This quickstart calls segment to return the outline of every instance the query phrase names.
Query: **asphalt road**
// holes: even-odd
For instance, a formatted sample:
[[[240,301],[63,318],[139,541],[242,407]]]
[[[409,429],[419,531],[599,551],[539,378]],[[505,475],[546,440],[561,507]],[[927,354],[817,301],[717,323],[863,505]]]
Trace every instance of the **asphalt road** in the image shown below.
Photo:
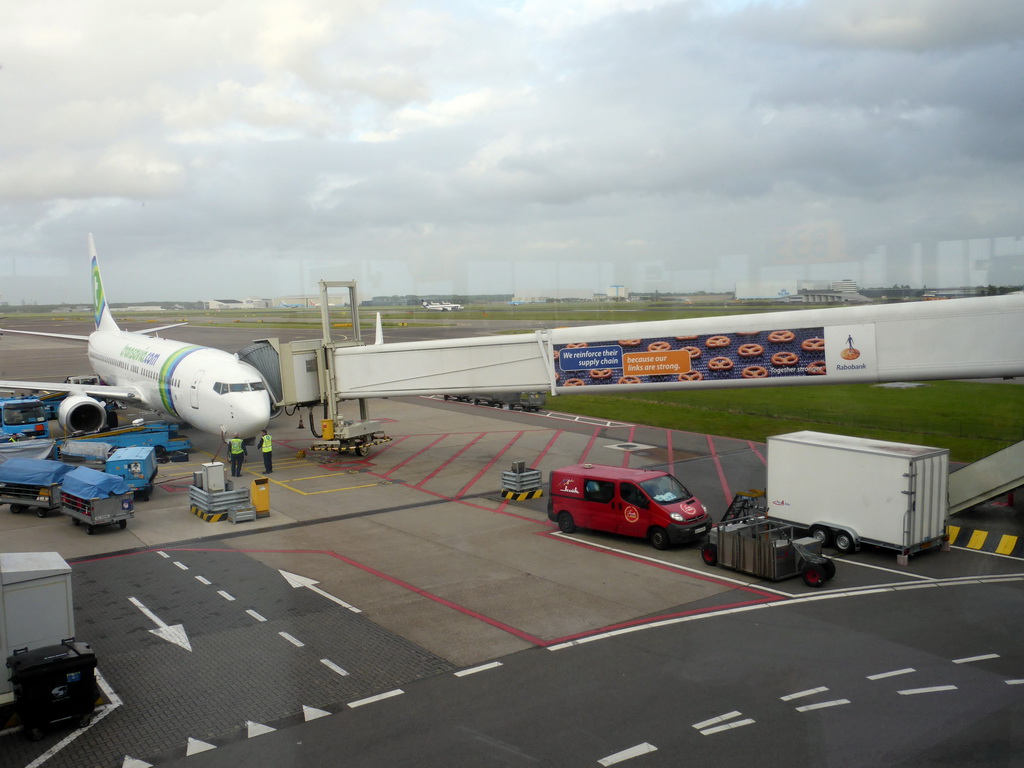
[[[86,731],[55,730],[40,742],[27,742],[16,729],[0,735],[0,766],[292,766],[671,765],[744,761],[761,765],[1014,765],[1024,751],[1020,723],[1024,668],[1020,645],[1024,562],[964,549],[923,554],[901,569],[890,552],[866,551],[837,559],[837,578],[816,591],[796,579],[772,584],[703,564],[692,547],[656,552],[642,541],[585,531],[563,537],[546,519],[545,498],[510,505],[498,496],[500,470],[519,458],[545,470],[582,460],[672,469],[719,516],[734,491],[764,485],[763,445],[635,425],[573,420],[556,412],[534,416],[423,398],[371,403],[394,439],[366,458],[297,455],[311,436],[288,416],[274,421],[275,457],[270,517],[251,524],[205,523],[188,514],[182,499],[194,468],[219,456],[217,440],[193,434],[197,449],[187,465],[162,465],[159,490],[124,532],[111,528],[86,537],[66,520],[0,513],[0,551],[58,551],[72,563],[77,634],[95,646],[110,700]],[[52,378],[83,371],[84,353],[70,342],[34,344],[1,338],[3,378]],[[171,331],[175,338],[237,350],[252,338],[252,331],[188,327]],[[163,624],[182,633],[153,632]]]

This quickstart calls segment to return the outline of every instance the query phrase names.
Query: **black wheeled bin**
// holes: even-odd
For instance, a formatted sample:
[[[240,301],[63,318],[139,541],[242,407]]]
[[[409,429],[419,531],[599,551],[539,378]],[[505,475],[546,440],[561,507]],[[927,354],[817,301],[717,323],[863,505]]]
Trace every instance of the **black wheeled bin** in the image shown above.
[[[89,722],[99,694],[95,676],[96,658],[90,644],[82,642],[66,641],[62,644],[48,646],[15,654],[6,660],[15,697],[15,710],[26,734],[33,739],[41,738],[43,728],[51,724],[72,719],[76,726],[84,726]]]

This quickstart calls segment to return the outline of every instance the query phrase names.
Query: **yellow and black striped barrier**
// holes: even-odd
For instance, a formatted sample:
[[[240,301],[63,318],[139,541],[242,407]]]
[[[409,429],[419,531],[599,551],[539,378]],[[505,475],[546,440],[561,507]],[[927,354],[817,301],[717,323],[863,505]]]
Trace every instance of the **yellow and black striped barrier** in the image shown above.
[[[515,501],[523,501],[538,498],[543,495],[543,491],[540,487],[529,491],[520,492],[503,489],[501,495],[503,499]]]
[[[947,528],[950,544],[970,549],[1014,557],[1024,557],[1024,537],[1007,534],[992,533],[981,530],[950,525]]]
[[[207,522],[218,522],[228,518],[228,512],[223,512],[215,513],[211,512],[207,512],[201,509],[197,505],[192,505],[190,511],[198,517]]]

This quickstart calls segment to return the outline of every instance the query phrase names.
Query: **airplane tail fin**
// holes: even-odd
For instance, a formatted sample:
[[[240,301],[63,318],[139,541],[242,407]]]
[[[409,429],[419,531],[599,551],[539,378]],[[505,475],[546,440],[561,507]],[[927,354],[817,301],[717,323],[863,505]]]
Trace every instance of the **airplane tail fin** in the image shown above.
[[[96,330],[111,331],[116,331],[120,330],[113,318],[106,300],[92,233],[88,237],[88,244],[91,263],[91,273],[95,326]]]

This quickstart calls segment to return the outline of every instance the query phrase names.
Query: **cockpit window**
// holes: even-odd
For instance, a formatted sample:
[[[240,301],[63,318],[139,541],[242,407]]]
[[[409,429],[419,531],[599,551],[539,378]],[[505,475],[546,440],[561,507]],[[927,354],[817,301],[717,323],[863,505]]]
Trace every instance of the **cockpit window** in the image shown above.
[[[230,392],[261,391],[265,391],[266,388],[263,382],[250,382],[230,383],[216,382],[213,386],[214,391],[219,394],[224,394]]]

